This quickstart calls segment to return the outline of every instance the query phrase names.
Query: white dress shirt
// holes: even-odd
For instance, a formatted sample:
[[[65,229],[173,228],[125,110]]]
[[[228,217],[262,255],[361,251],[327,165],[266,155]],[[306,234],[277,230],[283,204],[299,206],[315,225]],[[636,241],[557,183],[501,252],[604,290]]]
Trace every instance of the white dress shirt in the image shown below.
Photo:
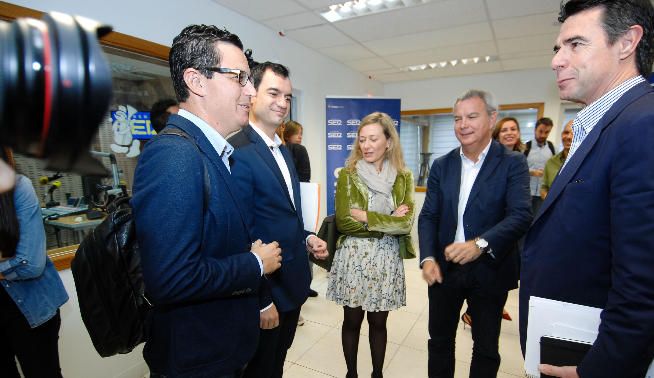
[[[463,242],[467,241],[464,229],[463,217],[471,190],[478,175],[491,145],[491,140],[484,149],[479,156],[478,161],[474,162],[465,156],[461,148],[460,150],[461,164],[461,182],[460,186],[458,208],[457,227],[454,242]]]
[[[263,139],[266,144],[270,149],[273,156],[283,176],[289,194],[294,207],[296,208],[294,201],[294,194],[289,169],[279,147],[282,143],[280,139],[276,133],[274,136],[274,140],[271,140],[255,123],[251,123],[252,127],[257,134]]]

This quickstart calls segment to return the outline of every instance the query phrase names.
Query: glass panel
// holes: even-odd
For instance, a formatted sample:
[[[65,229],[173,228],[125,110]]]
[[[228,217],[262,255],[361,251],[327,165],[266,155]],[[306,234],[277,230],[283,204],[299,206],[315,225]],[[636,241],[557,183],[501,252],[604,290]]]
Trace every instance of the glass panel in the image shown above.
[[[107,114],[100,126],[90,149],[108,156],[99,158],[110,172],[114,168],[108,155],[112,154],[115,158],[119,182],[131,193],[134,172],[139,154],[148,139],[155,134],[150,125],[149,116],[150,107],[157,101],[166,98],[175,98],[167,62],[137,54],[127,52],[104,46],[105,52],[111,65],[113,78],[113,97]],[[44,170],[44,162],[16,154],[16,160],[18,171],[30,178],[44,207],[49,202],[57,202],[61,205],[84,205],[83,197],[96,193],[95,200],[103,201],[106,193],[98,193],[97,184],[105,185],[110,193],[117,187],[113,177],[104,178],[82,177],[76,174],[66,173],[58,180],[61,184],[59,188],[48,194],[51,183],[39,184],[39,178],[53,176],[56,172]],[[87,222],[86,215],[77,214],[70,219],[66,218],[71,224],[62,226],[64,216],[59,219],[45,219],[48,248],[59,247],[78,243],[84,234],[100,222]],[[67,209],[60,209],[64,215]],[[53,213],[45,211],[45,215]]]

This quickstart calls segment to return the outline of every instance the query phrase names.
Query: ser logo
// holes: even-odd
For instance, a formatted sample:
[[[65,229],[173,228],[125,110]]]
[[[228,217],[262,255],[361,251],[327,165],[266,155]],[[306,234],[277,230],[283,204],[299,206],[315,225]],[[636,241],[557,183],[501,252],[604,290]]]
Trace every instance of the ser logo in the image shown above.
[[[347,150],[350,151],[352,150],[354,146],[352,145],[347,145]]]
[[[357,132],[348,132],[347,134],[347,138],[349,138],[353,139],[357,137]]]
[[[360,120],[356,119],[348,119],[347,121],[347,125],[350,126],[359,126],[360,122]]]
[[[334,131],[335,132],[329,132],[328,134],[328,138],[341,138],[343,133]]]
[[[342,145],[338,144],[334,145],[328,145],[328,150],[331,151],[341,151],[342,149]]]
[[[327,121],[327,125],[330,126],[341,126],[342,124],[342,120],[338,119],[330,119]]]

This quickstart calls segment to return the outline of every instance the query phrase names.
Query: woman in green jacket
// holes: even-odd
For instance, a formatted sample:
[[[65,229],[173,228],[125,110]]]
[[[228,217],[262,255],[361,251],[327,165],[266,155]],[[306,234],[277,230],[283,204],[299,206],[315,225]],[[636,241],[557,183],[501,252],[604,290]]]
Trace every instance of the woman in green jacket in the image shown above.
[[[386,322],[389,311],[406,305],[405,275],[402,259],[415,256],[410,237],[414,215],[413,193],[414,189],[412,173],[405,165],[397,132],[392,119],[385,113],[376,112],[367,116],[361,121],[350,157],[339,174],[335,199],[337,228],[342,235],[339,240],[329,277],[327,297],[344,307],[344,321],[342,327],[342,344],[348,370],[347,377],[357,377],[357,353],[360,328],[366,311],[369,327],[369,338],[373,368],[372,377],[381,377],[387,338]]]

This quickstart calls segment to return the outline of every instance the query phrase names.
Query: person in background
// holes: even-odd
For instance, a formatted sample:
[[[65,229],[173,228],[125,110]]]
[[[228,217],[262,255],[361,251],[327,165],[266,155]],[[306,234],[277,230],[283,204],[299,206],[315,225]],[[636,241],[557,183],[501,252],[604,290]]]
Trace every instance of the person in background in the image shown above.
[[[533,140],[529,141],[525,144],[525,149],[524,153],[527,157],[527,161],[529,166],[531,198],[532,198],[532,212],[535,216],[542,203],[540,195],[540,190],[545,163],[556,153],[553,144],[547,140],[554,124],[550,118],[544,117],[537,121]]]
[[[59,309],[68,299],[67,293],[56,269],[46,254],[46,240],[39,201],[29,179],[23,175],[17,174],[14,189],[0,194],[0,287],[0,339],[0,371],[5,378],[19,378],[15,358],[19,363],[25,378],[62,377],[59,360],[58,343],[61,321]],[[11,151],[2,147],[2,160],[14,168]]]
[[[513,117],[506,117],[498,121],[492,133],[492,138],[496,140],[509,149],[513,151],[524,152],[525,148],[525,144],[522,143],[519,123],[517,119]]]
[[[285,145],[289,151],[291,153],[300,182],[310,182],[311,176],[311,167],[307,150],[301,143],[302,141],[303,127],[300,123],[291,120],[284,123],[283,130],[283,140]]]
[[[564,127],[561,135],[563,150],[548,160],[545,166],[541,188],[541,198],[544,200],[554,180],[565,161],[569,152],[572,142],[573,137],[572,126],[573,120],[570,120]]]
[[[177,101],[173,99],[163,99],[158,101],[153,104],[150,110],[150,115],[151,125],[158,135],[165,127],[169,117],[172,114],[177,114],[179,110],[179,105]]]
[[[430,173],[425,200],[419,218],[418,230],[423,278],[428,283],[429,308],[428,375],[434,378],[453,378],[455,371],[455,346],[457,325],[463,301],[467,301],[474,324],[472,328],[473,349],[470,370],[470,378],[496,377],[501,361],[498,346],[503,308],[509,291],[518,287],[518,241],[527,230],[531,221],[528,166],[524,154],[509,150],[491,138],[498,108],[489,92],[478,90],[469,90],[456,100],[454,106],[454,131],[461,146],[434,161]]]
[[[335,200],[337,228],[342,235],[339,239],[328,281],[327,298],[342,306],[344,310],[344,321],[342,327],[342,345],[347,367],[347,378],[357,377],[357,356],[361,324],[365,314],[369,325],[369,340],[373,365],[372,378],[381,378],[387,341],[386,323],[389,312],[406,305],[405,273],[401,256],[414,255],[410,235],[414,218],[413,179],[411,171],[406,168],[398,135],[392,119],[385,113],[375,112],[363,118],[358,128],[357,136],[350,156],[338,177]]]

